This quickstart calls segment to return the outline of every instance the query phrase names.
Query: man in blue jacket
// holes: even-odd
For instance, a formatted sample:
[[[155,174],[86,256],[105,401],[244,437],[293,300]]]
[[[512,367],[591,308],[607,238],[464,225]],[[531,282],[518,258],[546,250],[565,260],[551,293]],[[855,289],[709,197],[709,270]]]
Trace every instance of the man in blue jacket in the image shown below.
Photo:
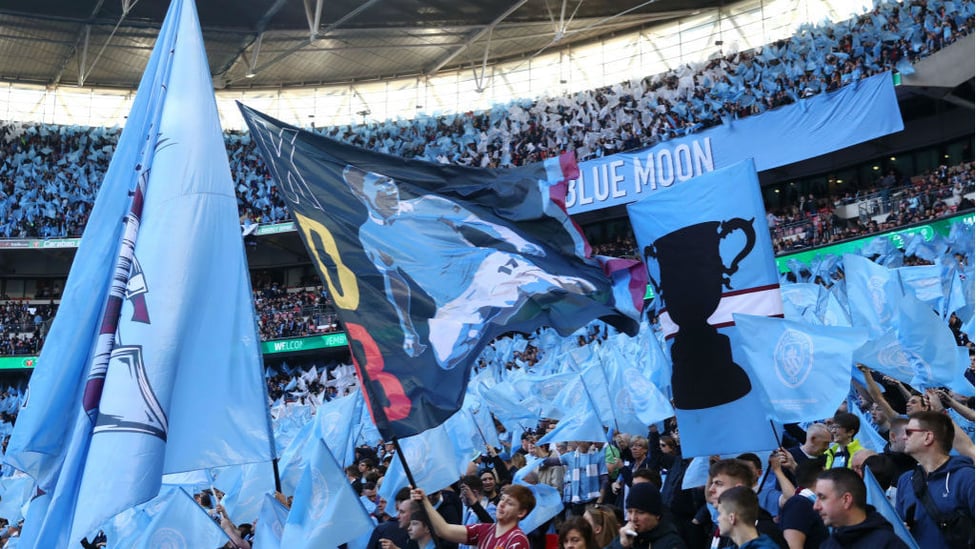
[[[936,519],[926,507],[923,496],[926,491],[931,500],[931,504],[944,520],[954,513],[960,514],[956,518],[960,530],[971,536],[974,528],[974,463],[969,458],[949,455],[953,443],[954,429],[949,417],[941,413],[932,411],[921,411],[911,414],[905,430],[905,452],[918,462],[918,466],[900,477],[897,486],[896,511],[909,528],[920,547],[936,549],[958,546],[959,542],[946,538],[951,533],[940,528]]]

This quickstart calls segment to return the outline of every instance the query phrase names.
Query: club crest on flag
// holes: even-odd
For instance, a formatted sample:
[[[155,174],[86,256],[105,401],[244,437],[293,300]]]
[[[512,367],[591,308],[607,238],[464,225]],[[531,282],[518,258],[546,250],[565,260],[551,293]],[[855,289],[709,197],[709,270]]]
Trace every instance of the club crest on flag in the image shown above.
[[[639,409],[643,409],[650,399],[649,397],[653,392],[659,390],[646,378],[645,378],[637,368],[629,367],[624,369],[623,373],[626,384],[630,390],[623,393],[630,393],[631,405]]]
[[[148,379],[141,346],[120,346],[112,351],[108,369],[113,374],[107,377],[106,386],[107,390],[102,395],[98,418],[92,434],[116,431],[139,433],[157,437],[165,441],[167,437],[168,423],[166,415]]]
[[[151,537],[148,541],[147,546],[165,549],[181,549],[191,547],[186,538],[178,529],[166,527],[167,528],[161,528],[152,533]]]
[[[880,365],[890,370],[895,370],[905,376],[905,379],[911,379],[914,374],[914,371],[907,355],[900,344],[897,340],[893,340],[877,351],[877,359]]]
[[[812,370],[814,349],[812,339],[807,335],[793,329],[785,329],[778,339],[773,356],[776,372],[779,379],[786,387],[795,388],[803,384]]]
[[[540,399],[546,402],[552,402],[568,383],[563,379],[546,379],[539,383],[535,390],[537,391]]]
[[[891,307],[889,307],[888,300],[885,287],[888,281],[881,277],[877,276],[871,276],[868,280],[868,286],[870,293],[873,306],[880,319],[883,323],[891,320],[893,312]]]
[[[325,528],[331,525],[334,521],[334,513],[326,514],[331,497],[329,482],[328,480],[317,467],[309,467],[307,470],[312,477],[312,486],[316,487],[311,492],[311,499],[308,506],[308,518],[311,523],[318,525],[319,528]]]

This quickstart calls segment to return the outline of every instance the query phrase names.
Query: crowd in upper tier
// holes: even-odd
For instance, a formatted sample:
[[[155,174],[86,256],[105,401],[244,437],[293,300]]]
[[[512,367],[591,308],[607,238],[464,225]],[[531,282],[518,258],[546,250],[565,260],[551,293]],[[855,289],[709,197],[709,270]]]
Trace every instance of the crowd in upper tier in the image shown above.
[[[914,72],[911,64],[973,32],[974,2],[959,0],[916,0],[909,2],[884,1],[862,15],[837,23],[801,26],[792,37],[750,51],[717,53],[704,63],[682,65],[664,73],[641,77],[612,86],[559,96],[517,101],[479,112],[321,128],[320,133],[377,151],[445,163],[474,166],[518,166],[572,149],[580,160],[647,146],[719,124],[725,120],[761,113],[884,71]],[[0,238],[80,236],[120,133],[118,128],[95,128],[38,124],[0,124]],[[272,223],[291,219],[287,208],[247,134],[228,132],[226,141],[243,224]]]
[[[974,206],[974,163],[970,161],[953,166],[943,166],[915,176],[900,176],[894,171],[879,178],[863,192],[851,193],[832,199],[828,197],[819,198],[811,194],[798,196],[788,207],[767,210],[767,219],[774,249],[778,255],[861,237],[973,210]],[[595,254],[620,257],[625,256],[639,256],[633,233],[627,232],[607,239],[591,241]],[[857,215],[848,219],[841,218],[841,208],[851,205],[856,207]]]

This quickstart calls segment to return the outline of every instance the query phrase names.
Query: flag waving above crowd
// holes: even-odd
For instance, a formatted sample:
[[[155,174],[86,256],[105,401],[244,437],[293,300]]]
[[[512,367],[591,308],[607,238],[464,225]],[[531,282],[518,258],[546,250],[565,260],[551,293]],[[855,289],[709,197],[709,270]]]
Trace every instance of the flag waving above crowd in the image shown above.
[[[468,375],[480,350],[496,336],[509,331],[528,332],[547,324],[566,336],[595,318],[601,318],[627,332],[636,333],[635,312],[640,310],[644,284],[617,275],[618,284],[631,291],[616,294],[600,260],[591,256],[588,243],[563,208],[567,182],[579,174],[571,154],[549,159],[543,163],[509,170],[474,169],[407,160],[360,149],[290,126],[243,106],[242,111],[252,135],[295,216],[300,233],[340,312],[377,427],[387,437],[412,435],[441,423],[461,406]],[[640,276],[639,262],[632,261],[617,268],[631,276]]]
[[[192,0],[173,0],[140,87],[130,117],[69,276],[61,311],[52,326],[50,344],[44,348],[8,451],[8,462],[34,477],[48,507],[33,505],[19,547],[69,547],[94,534],[109,517],[158,495],[163,474],[272,460],[274,456],[247,266],[237,216],[237,207],[198,18]]]

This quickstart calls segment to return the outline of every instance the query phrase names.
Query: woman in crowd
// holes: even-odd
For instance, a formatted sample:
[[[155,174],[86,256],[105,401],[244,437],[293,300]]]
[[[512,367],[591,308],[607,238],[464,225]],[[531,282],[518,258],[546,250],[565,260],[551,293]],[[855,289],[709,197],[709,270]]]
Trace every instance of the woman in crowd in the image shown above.
[[[587,507],[584,513],[583,518],[591,527],[597,546],[602,549],[610,546],[617,535],[620,527],[620,523],[615,512],[608,505],[602,504],[595,504]]]
[[[579,516],[563,523],[559,530],[558,540],[560,549],[602,549],[595,539],[593,530],[589,522]]]

